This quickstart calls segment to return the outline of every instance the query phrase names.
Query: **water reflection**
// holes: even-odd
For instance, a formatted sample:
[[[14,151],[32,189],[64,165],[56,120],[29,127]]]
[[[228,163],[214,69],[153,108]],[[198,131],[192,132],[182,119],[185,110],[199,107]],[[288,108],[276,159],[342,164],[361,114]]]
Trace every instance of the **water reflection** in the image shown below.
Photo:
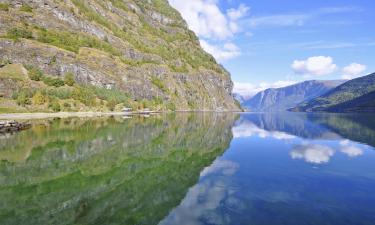
[[[374,141],[375,129],[373,115],[346,115],[324,114],[242,114],[232,129],[234,139],[232,141],[229,149],[209,167],[202,171],[198,184],[191,187],[179,206],[173,209],[167,217],[158,224],[164,225],[185,224],[203,225],[214,224],[231,224],[235,225],[244,224],[271,224],[275,225],[282,224],[294,225],[313,224],[346,224],[350,225],[371,224],[375,221],[375,196],[373,192],[375,185],[375,160]]]
[[[121,118],[69,119],[36,121],[32,129],[8,137],[0,142],[0,220],[0,224],[152,224],[156,224],[168,214],[169,210],[179,203],[189,188],[197,182],[200,172],[227,149],[232,137],[231,128],[236,116],[231,114],[212,114],[208,115],[198,114],[171,114],[147,118],[137,117],[126,119]]]
[[[269,224],[275,225],[334,224],[363,225],[375,222],[375,150],[375,124],[373,115],[302,114],[295,113],[279,114],[189,114],[181,113],[149,117],[44,120],[36,122],[30,130],[5,137],[0,141],[0,224],[120,224],[205,225],[212,224],[235,225],[250,224],[254,225]]]

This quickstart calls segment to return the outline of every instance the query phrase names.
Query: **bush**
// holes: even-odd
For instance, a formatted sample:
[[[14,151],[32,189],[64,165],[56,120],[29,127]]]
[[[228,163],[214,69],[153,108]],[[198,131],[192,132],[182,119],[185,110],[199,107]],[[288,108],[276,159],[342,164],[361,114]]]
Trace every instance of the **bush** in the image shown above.
[[[22,92],[20,93],[19,93],[16,99],[16,103],[21,106],[24,106],[30,104],[30,100],[26,92]]]
[[[47,76],[43,76],[42,79],[45,84],[49,86],[60,87],[65,85],[65,82],[62,80],[58,78],[54,78]]]
[[[66,73],[64,77],[64,81],[66,85],[71,86],[73,86],[75,84],[74,75],[73,73],[69,72],[70,73]]]
[[[12,28],[7,31],[7,37],[13,39],[17,40],[17,39],[21,38],[25,38],[29,39],[32,38],[32,32],[26,29],[20,28]]]
[[[23,4],[20,9],[20,11],[27,12],[32,12],[33,8],[30,6],[26,4]]]
[[[36,81],[40,81],[43,77],[43,72],[40,70],[36,68],[30,68],[32,69],[28,69],[28,75],[30,79]]]
[[[170,102],[169,102],[166,107],[167,107],[168,110],[172,111],[176,111],[176,105],[174,103]]]
[[[77,100],[88,106],[92,106],[95,105],[95,99],[96,97],[94,93],[91,88],[85,87],[75,87],[72,95],[73,99]]]
[[[50,108],[55,112],[57,112],[61,111],[61,107],[58,101],[57,100],[53,100],[55,101],[50,102],[49,107]]]
[[[117,104],[118,103],[114,100],[109,100],[111,101],[107,102],[107,107],[111,110],[109,111],[114,111]]]
[[[58,88],[52,88],[47,90],[46,93],[49,96],[55,97],[59,99],[68,99],[72,98],[73,93],[73,89],[69,87],[62,87]]]
[[[32,104],[37,105],[43,105],[47,100],[46,96],[44,95],[39,91],[37,92],[36,92],[32,98]]]
[[[129,102],[128,101],[128,96],[122,91],[115,89],[110,89],[100,88],[93,86],[91,88],[92,90],[99,99],[107,101],[107,102],[112,101],[116,102],[116,104],[125,103]]]
[[[0,10],[3,11],[9,11],[9,4],[7,3],[0,3]]]

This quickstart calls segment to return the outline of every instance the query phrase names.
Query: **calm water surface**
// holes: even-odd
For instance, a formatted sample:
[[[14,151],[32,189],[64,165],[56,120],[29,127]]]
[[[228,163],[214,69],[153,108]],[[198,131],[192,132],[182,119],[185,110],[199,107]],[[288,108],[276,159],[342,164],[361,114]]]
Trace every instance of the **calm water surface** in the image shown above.
[[[321,225],[349,225],[375,224],[375,115],[305,114],[290,113],[280,114],[181,114],[156,115],[151,117],[80,119],[76,118],[33,121],[32,129],[12,135],[0,136],[0,224],[76,224],[175,225],[209,225],[214,224],[253,225]]]

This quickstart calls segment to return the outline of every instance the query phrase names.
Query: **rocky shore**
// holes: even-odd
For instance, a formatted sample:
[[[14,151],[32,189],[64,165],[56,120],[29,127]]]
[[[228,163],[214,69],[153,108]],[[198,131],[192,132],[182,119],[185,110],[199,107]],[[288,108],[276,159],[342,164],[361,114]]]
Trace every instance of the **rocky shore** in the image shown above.
[[[0,133],[11,133],[23,130],[30,128],[31,125],[29,123],[19,122],[11,120],[12,121],[0,121]]]

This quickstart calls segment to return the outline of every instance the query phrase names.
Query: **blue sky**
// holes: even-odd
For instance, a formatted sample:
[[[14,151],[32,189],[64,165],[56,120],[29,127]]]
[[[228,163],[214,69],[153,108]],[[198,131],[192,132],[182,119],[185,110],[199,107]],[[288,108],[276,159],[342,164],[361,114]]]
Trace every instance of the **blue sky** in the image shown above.
[[[375,72],[375,0],[316,0],[312,1],[290,0],[169,0],[173,7],[179,10],[191,29],[200,37],[202,47],[213,55],[231,74],[237,92],[247,92],[251,94],[260,90],[271,87],[279,87],[305,80],[318,79],[322,80],[329,79],[353,78]]]

